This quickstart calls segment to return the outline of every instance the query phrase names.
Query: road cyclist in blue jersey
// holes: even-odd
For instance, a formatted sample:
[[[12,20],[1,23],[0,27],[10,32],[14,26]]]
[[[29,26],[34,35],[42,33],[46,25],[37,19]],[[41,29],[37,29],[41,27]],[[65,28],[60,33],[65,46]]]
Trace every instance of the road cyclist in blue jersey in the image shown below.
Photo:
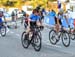
[[[0,32],[1,36],[5,36],[6,34],[6,25],[5,27],[4,22],[2,18],[4,17],[4,15],[2,11],[0,11]]]
[[[57,15],[53,18],[55,18],[55,27],[51,29],[53,30],[50,30],[49,35],[49,37],[50,43],[54,45],[58,43],[61,37],[62,42],[65,47],[68,47],[70,44],[70,39],[68,31],[70,31],[64,27],[63,24],[63,18],[66,22],[67,27],[68,25],[68,29],[70,27],[67,16],[65,15],[63,11],[59,11]]]
[[[2,21],[3,13],[4,12],[0,11],[0,29],[3,24],[3,19]]]
[[[29,17],[28,24],[26,32],[28,33],[29,31],[33,29],[37,26],[41,26],[40,22],[39,19],[40,21],[39,11],[36,9],[34,9],[32,13]]]
[[[41,47],[41,34],[40,30],[41,32],[40,27],[41,25],[39,19],[40,21],[39,11],[36,9],[34,9],[32,13],[29,17],[28,24],[26,31],[23,32],[22,35],[21,39],[23,47],[26,48],[28,48],[31,43],[33,47],[34,47],[35,51],[40,51]],[[24,35],[24,39],[23,37]]]
[[[54,17],[55,19],[55,28],[57,32],[59,32],[60,28],[62,25],[62,19],[65,19],[68,26],[69,27],[70,26],[68,20],[67,16],[65,15],[63,10],[60,10],[56,16]]]

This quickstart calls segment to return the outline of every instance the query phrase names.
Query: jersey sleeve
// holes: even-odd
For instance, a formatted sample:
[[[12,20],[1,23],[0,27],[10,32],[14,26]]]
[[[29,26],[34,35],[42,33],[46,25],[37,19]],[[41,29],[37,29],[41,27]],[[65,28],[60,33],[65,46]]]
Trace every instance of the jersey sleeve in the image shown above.
[[[37,16],[37,21],[40,20],[41,17],[39,16]]]
[[[33,14],[32,14],[28,17],[31,19],[33,19]]]

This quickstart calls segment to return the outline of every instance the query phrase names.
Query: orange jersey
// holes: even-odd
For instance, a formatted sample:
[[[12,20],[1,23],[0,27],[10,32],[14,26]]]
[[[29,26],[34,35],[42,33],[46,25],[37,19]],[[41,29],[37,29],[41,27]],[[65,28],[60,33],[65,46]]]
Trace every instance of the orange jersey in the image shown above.
[[[75,18],[74,20],[74,24],[73,22],[75,28]]]

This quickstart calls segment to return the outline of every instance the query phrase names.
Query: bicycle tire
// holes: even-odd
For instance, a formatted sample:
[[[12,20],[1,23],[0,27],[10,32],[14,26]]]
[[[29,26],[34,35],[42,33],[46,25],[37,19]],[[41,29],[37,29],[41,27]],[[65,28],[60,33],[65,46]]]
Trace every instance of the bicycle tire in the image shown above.
[[[62,37],[61,38],[62,38],[62,42],[65,47],[69,47],[70,44],[70,37],[69,34],[67,32],[62,33]],[[68,43],[66,44],[64,40],[67,40]],[[64,36],[66,36],[64,37]],[[66,37],[66,38],[65,38]],[[68,40],[67,39],[68,39]]]
[[[51,44],[56,45],[57,41],[57,40],[58,39],[54,38],[56,36],[52,36],[51,38],[51,33],[54,32],[52,35],[56,34],[55,30],[50,30],[49,35],[49,40]],[[54,43],[53,40],[52,42],[53,38],[55,39]]]
[[[35,51],[40,51],[42,43],[41,42],[41,37],[38,33],[37,35],[34,35],[33,42],[32,46],[33,46]],[[40,42],[40,44],[38,46],[36,43],[36,39],[38,43],[38,39]],[[37,38],[37,36],[38,36],[38,37]]]
[[[75,34],[70,34],[70,38],[73,40],[75,40]]]
[[[1,34],[2,37],[6,36],[6,27],[4,26],[2,26],[0,30]],[[3,35],[2,29],[4,29],[4,33]]]
[[[25,37],[28,35],[24,34],[27,32],[23,32],[21,38],[22,45],[24,48],[28,48],[29,46],[29,42],[27,38]],[[25,44],[25,42],[26,42],[26,43]],[[26,45],[26,46],[25,47],[25,45]]]

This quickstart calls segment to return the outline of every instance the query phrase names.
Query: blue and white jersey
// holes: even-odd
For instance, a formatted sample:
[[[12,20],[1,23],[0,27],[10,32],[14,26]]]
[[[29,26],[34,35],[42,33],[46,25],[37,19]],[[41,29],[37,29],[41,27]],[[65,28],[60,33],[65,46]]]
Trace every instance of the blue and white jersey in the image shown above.
[[[34,21],[38,21],[40,18],[41,17],[33,14],[30,15],[30,20],[36,22]]]
[[[1,16],[0,19],[0,23],[4,22],[3,21]]]
[[[59,19],[64,19],[65,14],[59,15],[61,14],[55,16]]]

